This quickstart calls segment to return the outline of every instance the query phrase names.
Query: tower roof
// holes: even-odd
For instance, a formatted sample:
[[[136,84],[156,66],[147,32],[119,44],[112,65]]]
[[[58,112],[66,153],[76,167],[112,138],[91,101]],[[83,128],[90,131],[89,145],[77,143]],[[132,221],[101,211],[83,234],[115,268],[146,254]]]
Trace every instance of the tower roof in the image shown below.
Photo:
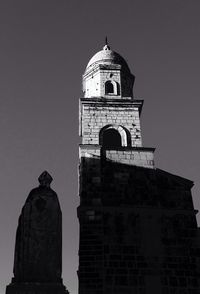
[[[93,67],[94,65],[98,64],[102,64],[109,65],[116,64],[121,65],[123,69],[129,72],[130,72],[130,70],[127,63],[123,57],[115,51],[111,50],[107,43],[105,45],[102,50],[98,52],[92,57],[87,65],[86,70]]]

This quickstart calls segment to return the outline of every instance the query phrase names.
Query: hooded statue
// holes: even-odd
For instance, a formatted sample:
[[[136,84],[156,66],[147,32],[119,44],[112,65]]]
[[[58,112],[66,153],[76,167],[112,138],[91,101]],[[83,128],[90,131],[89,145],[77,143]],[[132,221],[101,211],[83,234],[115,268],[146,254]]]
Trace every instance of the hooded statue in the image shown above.
[[[34,283],[57,283],[61,282],[62,260],[62,215],[57,195],[50,187],[50,183],[52,182],[52,177],[45,171],[40,175],[39,180],[40,185],[31,191],[23,207],[19,219],[16,237],[14,269],[14,274],[13,283],[27,283],[29,282]]]

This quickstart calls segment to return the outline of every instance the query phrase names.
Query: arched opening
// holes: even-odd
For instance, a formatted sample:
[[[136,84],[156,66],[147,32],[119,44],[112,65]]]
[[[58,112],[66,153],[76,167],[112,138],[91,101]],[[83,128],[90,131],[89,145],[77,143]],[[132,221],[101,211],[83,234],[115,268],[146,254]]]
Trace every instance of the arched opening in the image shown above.
[[[107,81],[105,84],[105,94],[114,94],[114,86],[112,82],[111,81]]]
[[[113,124],[114,125],[107,125],[103,127],[100,131],[99,136],[99,144],[103,146],[103,144],[109,146],[113,146],[113,145],[117,147],[119,146],[122,147],[127,146],[131,146],[131,136],[129,131],[125,128],[121,126]],[[107,144],[105,142],[109,142],[110,140],[111,142]],[[107,131],[111,130],[110,131],[110,132]],[[106,135],[105,133],[106,131]],[[105,138],[104,136],[105,134]],[[108,137],[110,138],[107,138]],[[103,142],[104,141],[104,144]]]
[[[121,147],[122,145],[121,140],[121,136],[119,132],[116,130],[112,128],[110,128],[106,130],[103,133],[102,142],[102,146],[105,148],[114,147],[112,148]]]

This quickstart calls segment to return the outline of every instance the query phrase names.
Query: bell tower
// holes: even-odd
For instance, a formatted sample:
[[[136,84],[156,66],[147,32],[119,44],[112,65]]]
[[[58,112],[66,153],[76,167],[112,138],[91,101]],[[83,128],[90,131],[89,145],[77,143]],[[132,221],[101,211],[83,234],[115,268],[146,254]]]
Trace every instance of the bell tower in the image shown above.
[[[78,276],[79,282],[79,294],[180,294],[195,294],[199,293],[200,269],[200,255],[199,236],[194,208],[191,194],[192,182],[186,179],[171,174],[156,168],[154,164],[154,148],[143,147],[142,140],[140,117],[144,100],[136,99],[133,94],[134,76],[131,72],[125,59],[110,48],[106,42],[102,50],[96,53],[89,62],[83,76],[83,89],[84,97],[80,98],[79,131],[81,142],[79,149],[79,188],[80,204],[78,208],[78,215],[80,227],[79,260]]]
[[[155,167],[153,158],[154,148],[146,148],[142,146],[141,130],[140,123],[140,115],[142,110],[143,100],[133,98],[133,86],[135,77],[131,72],[125,60],[117,53],[111,50],[107,43],[101,51],[97,52],[90,60],[83,76],[83,88],[84,98],[80,98],[80,135],[82,139],[82,145],[80,145],[80,156],[95,155],[99,155],[104,153],[104,157],[118,162],[151,168]],[[103,147],[104,152],[100,153]]]
[[[110,276],[109,271],[112,271],[112,266],[105,267],[107,256],[106,250],[112,251],[107,244],[105,224],[106,216],[105,211],[109,209],[116,223],[120,221],[121,215],[120,211],[116,212],[116,208],[121,200],[117,195],[124,184],[124,179],[120,189],[113,183],[111,178],[112,170],[116,170],[115,179],[119,184],[122,179],[128,177],[124,173],[124,167],[135,166],[146,168],[154,170],[154,148],[142,147],[142,140],[140,122],[140,116],[144,100],[136,99],[133,94],[133,88],[135,77],[131,72],[125,59],[120,55],[111,49],[106,42],[105,46],[91,58],[83,75],[83,89],[84,97],[80,99],[79,132],[82,143],[79,147],[80,169],[79,185],[80,203],[78,210],[78,214],[80,225],[79,268],[78,272],[79,280],[79,294],[102,294],[111,290],[105,286]],[[105,163],[110,163],[115,166],[109,166]],[[110,230],[115,230],[113,225]],[[110,184],[116,187],[109,187]],[[117,279],[117,276],[110,279]],[[114,237],[111,242],[115,242]]]

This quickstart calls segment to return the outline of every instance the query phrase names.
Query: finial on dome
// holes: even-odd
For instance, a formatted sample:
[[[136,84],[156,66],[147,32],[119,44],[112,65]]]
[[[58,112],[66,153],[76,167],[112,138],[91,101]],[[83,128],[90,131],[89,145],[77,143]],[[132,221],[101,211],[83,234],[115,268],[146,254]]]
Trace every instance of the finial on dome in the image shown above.
[[[110,47],[108,45],[108,40],[107,35],[105,39],[105,44],[103,48],[103,50],[110,50]]]
[[[50,187],[50,185],[53,179],[50,174],[46,171],[45,171],[39,176],[38,180],[41,186]]]

